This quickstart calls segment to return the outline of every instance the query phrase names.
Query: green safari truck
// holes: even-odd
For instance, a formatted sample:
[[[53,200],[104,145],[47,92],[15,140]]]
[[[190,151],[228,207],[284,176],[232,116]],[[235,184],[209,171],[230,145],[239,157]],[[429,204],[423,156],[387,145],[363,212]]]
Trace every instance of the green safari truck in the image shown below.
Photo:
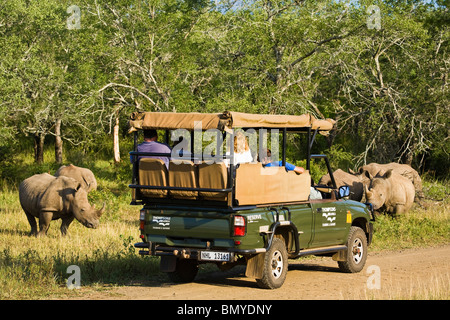
[[[226,111],[218,114],[145,112],[133,113],[129,121],[130,131],[135,133],[134,151],[129,153],[133,164],[132,205],[140,205],[140,243],[135,244],[141,255],[160,256],[160,268],[174,282],[193,282],[200,263],[212,263],[225,270],[237,265],[246,265],[246,276],[254,278],[260,287],[272,289],[281,287],[285,280],[288,268],[288,260],[307,255],[329,256],[336,261],[343,272],[359,272],[364,266],[373,232],[373,212],[371,205],[348,200],[350,186],[337,187],[326,155],[310,153],[317,134],[327,135],[336,123],[330,119],[321,120],[307,114],[299,116],[250,114]],[[168,153],[140,151],[139,131],[155,131],[169,144],[175,142]],[[333,186],[315,185],[309,170],[319,161],[325,161]],[[286,162],[287,143],[295,143],[303,153],[306,166],[299,171],[297,167]],[[239,135],[245,136],[245,152],[251,153],[251,160],[241,161],[235,145]]]

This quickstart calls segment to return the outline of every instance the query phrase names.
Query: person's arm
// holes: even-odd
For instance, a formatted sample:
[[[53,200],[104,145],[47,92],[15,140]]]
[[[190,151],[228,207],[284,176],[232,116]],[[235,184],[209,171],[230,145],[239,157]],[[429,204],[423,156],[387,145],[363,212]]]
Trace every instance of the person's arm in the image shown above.
[[[294,172],[298,173],[296,174],[301,174],[305,172],[305,169],[302,167],[298,167],[296,166],[294,170]]]
[[[299,167],[294,165],[290,163],[287,163],[287,161],[285,166],[288,171],[293,171],[297,173],[297,174],[301,174],[305,172],[305,171],[303,167]],[[281,165],[281,160],[280,162],[280,167]]]
[[[301,174],[305,172],[304,168],[302,167],[296,166],[290,163],[286,163],[286,165],[285,166],[288,171],[293,171],[298,174]],[[281,163],[280,164],[281,166]]]

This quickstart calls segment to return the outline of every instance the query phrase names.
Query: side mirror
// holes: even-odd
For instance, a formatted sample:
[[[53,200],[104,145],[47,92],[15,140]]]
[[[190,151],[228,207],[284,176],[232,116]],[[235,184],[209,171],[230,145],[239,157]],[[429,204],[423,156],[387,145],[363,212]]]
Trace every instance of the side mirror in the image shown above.
[[[339,187],[339,198],[344,198],[349,196],[350,194],[350,190],[349,186],[343,186]]]

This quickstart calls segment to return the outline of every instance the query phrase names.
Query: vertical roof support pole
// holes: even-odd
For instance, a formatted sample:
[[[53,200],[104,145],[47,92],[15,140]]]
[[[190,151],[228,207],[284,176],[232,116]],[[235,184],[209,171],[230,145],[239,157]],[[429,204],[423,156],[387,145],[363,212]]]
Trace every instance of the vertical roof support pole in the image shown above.
[[[307,142],[307,159],[306,170],[310,170],[311,151],[311,129],[309,126],[308,128],[307,137],[308,135]]]
[[[310,142],[310,149],[311,149],[313,144],[315,140],[316,135],[319,129],[318,127],[314,132],[313,136]]]
[[[282,146],[282,166],[286,167],[286,152],[287,134],[287,129],[285,128],[283,128]]]
[[[138,169],[137,162],[138,156],[134,155],[131,157],[133,167],[132,170],[133,175],[132,178],[132,183],[136,185],[138,173]],[[133,151],[137,152],[138,142],[138,131],[135,131],[134,134],[134,142]]]
[[[165,142],[168,146],[169,144],[170,138],[169,131],[167,128],[165,131]]]

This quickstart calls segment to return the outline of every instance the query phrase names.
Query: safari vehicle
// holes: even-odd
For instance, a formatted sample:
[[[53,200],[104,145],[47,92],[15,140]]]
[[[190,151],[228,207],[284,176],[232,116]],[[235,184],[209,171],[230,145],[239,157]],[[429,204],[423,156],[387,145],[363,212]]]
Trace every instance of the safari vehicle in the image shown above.
[[[198,271],[198,265],[204,263],[216,263],[220,269],[227,269],[240,264],[246,265],[246,276],[256,279],[257,284],[263,288],[278,288],[284,283],[288,268],[288,260],[308,255],[328,256],[337,261],[340,269],[345,272],[359,272],[364,266],[373,231],[372,223],[373,215],[370,205],[348,200],[348,186],[337,189],[327,157],[321,154],[310,154],[317,133],[325,135],[334,127],[334,121],[330,119],[320,120],[310,115],[291,116],[283,115],[258,115],[226,111],[218,114],[144,112],[132,114],[129,124],[131,132],[135,132],[135,148],[130,154],[133,159],[132,204],[144,206],[140,211],[140,235],[142,242],[134,244],[141,255],[160,256],[160,271],[167,272],[171,280],[177,282],[192,282]],[[234,150],[232,143],[237,127],[244,131],[251,141],[258,144],[257,150],[262,159],[267,147],[269,134],[272,151],[278,148],[281,159],[278,167],[265,167],[258,161],[236,164],[233,160]],[[173,148],[171,154],[137,152],[138,134],[142,129],[156,129],[165,131],[166,141],[182,132],[186,135],[183,139],[184,150]],[[286,146],[291,133],[297,136],[289,141],[304,141],[298,146],[304,150],[306,165],[305,172],[301,174],[286,170]],[[333,187],[314,185],[309,172],[312,161],[325,161],[333,183]],[[154,156],[167,156],[170,160],[168,168],[163,161]],[[205,146],[205,136],[209,137],[210,144]]]

